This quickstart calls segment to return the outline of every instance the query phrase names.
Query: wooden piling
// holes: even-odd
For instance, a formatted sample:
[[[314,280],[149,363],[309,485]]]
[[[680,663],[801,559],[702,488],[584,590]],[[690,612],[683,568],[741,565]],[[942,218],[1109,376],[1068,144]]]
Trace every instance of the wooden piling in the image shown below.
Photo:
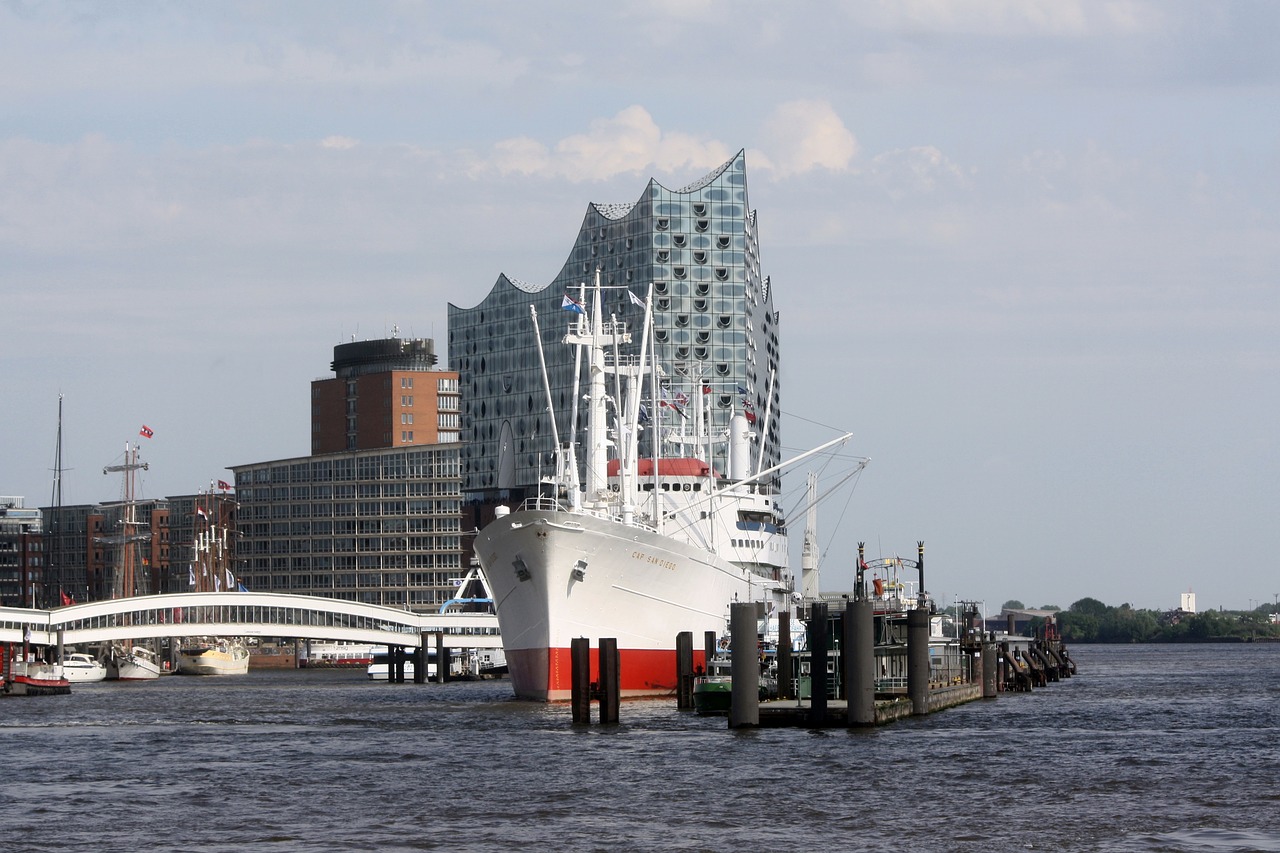
[[[692,632],[685,631],[677,633],[676,640],[677,692],[677,710],[691,710],[693,706],[693,639]]]
[[[757,608],[753,602],[735,602],[730,605],[731,665],[731,704],[728,728],[759,727],[759,666],[757,654]]]
[[[429,657],[428,646],[429,634],[424,631],[420,633],[419,643],[414,652],[414,672],[413,683],[418,684],[425,684],[427,680]]]
[[[703,669],[705,673],[709,673],[711,668],[711,664],[717,652],[717,636],[715,631],[704,631],[704,662]]]
[[[913,715],[928,715],[930,667],[929,652],[929,611],[921,605],[907,612],[908,695],[911,702]]]
[[[591,696],[590,687],[590,642],[587,637],[571,638],[571,696],[572,718],[573,723],[589,724]]]
[[[847,712],[847,726],[869,726],[875,724],[874,615],[871,600],[864,599],[847,602],[845,619],[844,658],[847,662],[845,673]]]
[[[792,645],[790,623],[791,613],[789,609],[782,609],[778,614],[778,637],[777,660],[778,699],[794,699]]]
[[[828,671],[828,652],[830,644],[829,627],[829,610],[827,602],[814,602],[811,606],[809,625],[810,663],[810,681],[811,687],[809,725],[821,725],[825,719],[827,711],[829,682]]]
[[[616,638],[601,638],[599,642],[598,661],[600,700],[600,724],[615,724],[619,721],[620,688],[619,655]]]
[[[998,690],[998,670],[997,655],[995,645],[990,642],[983,642],[981,650],[981,663],[983,698],[996,698]]]
[[[448,651],[444,644],[444,632],[441,631],[436,634],[435,651],[436,649],[436,677],[437,683],[443,684],[447,682],[449,675],[449,671],[450,661]]]
[[[389,662],[388,661],[389,679],[392,683],[402,684],[404,681],[405,657],[403,647],[399,646],[388,646]]]

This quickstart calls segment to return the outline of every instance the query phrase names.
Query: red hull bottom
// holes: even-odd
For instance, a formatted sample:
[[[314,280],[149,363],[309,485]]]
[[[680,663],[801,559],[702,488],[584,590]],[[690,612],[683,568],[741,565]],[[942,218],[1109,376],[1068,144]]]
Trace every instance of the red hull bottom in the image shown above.
[[[518,698],[540,701],[568,701],[572,695],[572,679],[571,649],[561,647],[548,649],[519,649],[506,651],[506,657],[513,688]],[[644,649],[619,649],[619,676],[621,697],[632,698],[674,695],[677,689],[677,667],[675,650]],[[598,648],[590,648],[590,668],[589,681],[594,684],[599,682]],[[705,654],[700,650],[694,650],[694,668],[705,666]]]

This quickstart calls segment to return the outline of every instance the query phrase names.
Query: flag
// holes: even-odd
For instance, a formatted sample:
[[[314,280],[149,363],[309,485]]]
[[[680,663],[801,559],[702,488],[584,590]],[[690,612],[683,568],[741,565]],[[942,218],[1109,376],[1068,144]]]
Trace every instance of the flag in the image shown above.
[[[27,643],[31,642],[32,636],[31,629],[29,625],[24,627],[23,641]]]
[[[229,568],[225,570],[226,576],[226,589],[231,590],[234,584],[234,580],[233,575]]]
[[[238,583],[237,586],[238,587],[237,592],[249,592],[249,589],[242,583]]]
[[[712,389],[710,385],[706,384],[703,384],[702,389],[702,393],[705,395],[712,393]]]
[[[639,419],[641,423],[649,422],[649,415],[647,407],[642,403],[639,407]]]
[[[153,437],[154,433],[151,428],[144,424],[139,431],[139,435],[143,437],[149,438]]]
[[[207,520],[208,516],[203,506],[197,506],[196,511],[199,518]]]
[[[218,480],[218,486],[219,490],[223,491],[227,491],[231,489],[231,486],[227,482],[222,480]]]
[[[193,565],[189,567],[189,585],[193,587],[196,585],[196,579]]]
[[[585,310],[582,305],[567,294],[565,294],[562,303],[562,309],[579,314],[586,314]]]
[[[70,606],[75,603],[73,598],[64,591],[60,590],[60,595],[62,606]]]
[[[747,395],[750,393],[747,389],[740,385],[737,385],[737,392],[742,395]]]
[[[220,592],[222,589],[222,585],[221,578],[215,575],[214,579],[215,587],[215,591]]]
[[[628,288],[627,292],[630,298],[631,303],[643,309],[645,307],[645,303],[631,291]]]

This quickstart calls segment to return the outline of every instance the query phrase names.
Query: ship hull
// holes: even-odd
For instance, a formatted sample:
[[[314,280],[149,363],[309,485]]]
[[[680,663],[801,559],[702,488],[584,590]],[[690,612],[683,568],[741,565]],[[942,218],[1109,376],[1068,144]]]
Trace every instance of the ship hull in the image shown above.
[[[623,697],[670,695],[677,689],[676,636],[691,631],[695,638],[695,666],[701,665],[704,632],[725,633],[731,602],[764,600],[772,584],[696,545],[665,536],[647,528],[589,514],[536,509],[501,516],[477,534],[476,551],[493,594],[513,688],[517,697],[540,701],[562,701],[571,698],[570,646],[574,637],[590,639],[591,681],[598,681],[598,648],[601,637],[618,641],[620,690]]]
[[[179,662],[178,669],[181,674],[218,676],[247,674],[249,667],[249,653],[243,646],[234,643],[228,647],[181,649],[178,656]]]

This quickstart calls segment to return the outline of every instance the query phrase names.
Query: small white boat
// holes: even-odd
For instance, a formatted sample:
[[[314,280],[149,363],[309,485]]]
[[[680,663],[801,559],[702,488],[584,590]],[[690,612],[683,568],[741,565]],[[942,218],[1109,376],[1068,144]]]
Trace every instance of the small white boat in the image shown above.
[[[64,655],[63,666],[63,676],[71,683],[88,683],[104,681],[107,675],[107,668],[102,662],[85,653],[72,653]]]
[[[242,675],[248,673],[249,663],[249,651],[241,640],[234,638],[203,638],[182,647],[178,655],[178,670],[181,675]]]
[[[156,652],[145,646],[127,646],[118,644],[112,649],[111,667],[115,672],[115,678],[119,680],[146,680],[157,679],[160,675],[160,666]]]

